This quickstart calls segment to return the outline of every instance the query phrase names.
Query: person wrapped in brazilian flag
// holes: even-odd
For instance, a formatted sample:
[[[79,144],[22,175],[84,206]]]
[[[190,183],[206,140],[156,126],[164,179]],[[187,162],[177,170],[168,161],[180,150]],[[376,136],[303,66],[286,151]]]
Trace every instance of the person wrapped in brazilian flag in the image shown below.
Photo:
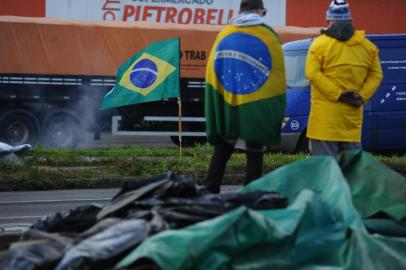
[[[214,151],[204,183],[210,192],[218,193],[227,162],[236,147],[245,151],[247,158],[245,185],[262,175],[263,153],[266,148],[280,143],[280,127],[286,104],[286,85],[284,59],[280,41],[277,35],[270,26],[266,25],[264,19],[266,12],[262,0],[242,0],[240,4],[240,12],[218,35],[215,41],[208,60],[206,71],[205,104],[206,128],[208,141],[215,146]]]

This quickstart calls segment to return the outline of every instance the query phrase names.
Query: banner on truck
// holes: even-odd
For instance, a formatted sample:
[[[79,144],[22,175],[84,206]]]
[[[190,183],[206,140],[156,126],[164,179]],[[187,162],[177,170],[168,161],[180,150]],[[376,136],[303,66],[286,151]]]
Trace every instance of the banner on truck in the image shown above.
[[[132,22],[143,21],[160,23],[193,24],[222,25],[226,25],[230,19],[238,14],[240,2],[242,0],[61,0],[57,1],[53,0],[46,0],[46,16],[56,18],[99,21],[119,21]],[[263,2],[268,11],[265,19],[270,26],[286,26],[286,0],[273,0]]]
[[[120,66],[117,72],[115,87],[109,92],[105,96],[102,102],[101,109],[105,109],[146,102],[156,101],[166,98],[179,97],[179,82],[180,42],[179,38],[156,42],[139,52]]]

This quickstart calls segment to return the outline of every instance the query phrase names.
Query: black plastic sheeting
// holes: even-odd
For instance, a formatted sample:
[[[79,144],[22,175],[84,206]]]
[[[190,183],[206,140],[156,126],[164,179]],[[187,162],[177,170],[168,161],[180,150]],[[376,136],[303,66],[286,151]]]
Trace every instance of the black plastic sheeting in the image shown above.
[[[108,228],[102,232],[88,238],[69,249],[55,269],[58,270],[81,269],[100,269],[112,262],[115,262],[129,251],[148,237],[151,229],[149,223],[143,220],[125,220]]]
[[[9,240],[17,239],[15,235],[7,238],[10,242],[2,246],[4,250],[0,250],[0,269],[26,270],[49,269],[65,270],[82,269],[103,269],[112,267],[123,257],[150,236],[170,228],[179,228],[222,215],[242,205],[254,209],[270,209],[287,207],[287,199],[274,192],[257,191],[244,193],[232,192],[221,194],[210,194],[205,188],[198,186],[192,177],[170,173],[138,181],[127,181],[109,205],[103,207],[95,204],[82,206],[71,210],[65,213],[57,213],[44,217],[36,222],[31,228],[20,235],[19,240],[14,242]]]
[[[193,198],[184,198],[179,197],[173,198],[149,198],[143,201],[137,202],[133,202],[131,209],[125,214],[130,217],[140,218],[144,215],[148,215],[148,209],[153,209],[165,220],[171,224],[173,228],[177,228],[182,227],[219,216],[238,207],[243,205],[255,210],[266,209],[281,208],[286,206],[287,201],[278,194],[273,192],[258,192],[242,193],[211,194],[207,193],[202,194]]]
[[[43,241],[25,242],[14,249],[8,252],[0,258],[0,269],[9,270],[24,269],[24,270],[47,269],[54,269],[54,267],[63,255],[65,246],[60,243],[45,240]]]
[[[96,216],[102,208],[102,206],[97,204],[91,204],[72,209],[66,213],[62,213],[58,212],[54,214],[49,215],[42,218],[32,225],[30,228],[42,231],[53,232],[79,232],[87,229],[94,225],[97,220]]]
[[[3,253],[0,253],[0,269],[9,270],[15,270],[23,269],[27,270],[46,269],[53,269],[62,257],[63,257],[66,246],[70,244],[71,240],[65,237],[59,236],[37,231],[27,230],[20,237],[21,240],[12,244],[8,250]]]
[[[207,192],[207,190],[197,185],[192,177],[175,175],[171,173],[163,175],[140,182],[128,181],[123,187],[118,194],[113,199],[110,205],[105,207],[98,213],[97,218],[102,219],[107,217],[130,218],[147,218],[151,217],[153,211],[159,215],[173,227],[177,228],[192,224],[221,215],[231,210],[243,205],[249,208],[257,210],[263,209],[284,208],[287,204],[287,199],[275,192],[257,191],[247,193],[231,192],[223,194],[212,194]]]

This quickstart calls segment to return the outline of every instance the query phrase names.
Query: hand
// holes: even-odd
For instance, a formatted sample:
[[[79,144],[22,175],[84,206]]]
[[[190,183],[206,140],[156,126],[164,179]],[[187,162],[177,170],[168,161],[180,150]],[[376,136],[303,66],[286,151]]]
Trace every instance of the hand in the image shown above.
[[[340,101],[349,105],[351,105],[355,102],[352,102],[356,99],[355,94],[353,91],[347,90],[343,90],[339,98],[339,102]]]
[[[359,94],[354,92],[350,90],[343,90],[339,98],[339,102],[340,101],[354,107],[358,107],[357,108],[363,105],[364,104],[364,100],[363,99]]]
[[[354,105],[357,107],[359,107],[363,105],[365,103],[362,97],[362,96],[357,93],[354,93],[355,97]]]

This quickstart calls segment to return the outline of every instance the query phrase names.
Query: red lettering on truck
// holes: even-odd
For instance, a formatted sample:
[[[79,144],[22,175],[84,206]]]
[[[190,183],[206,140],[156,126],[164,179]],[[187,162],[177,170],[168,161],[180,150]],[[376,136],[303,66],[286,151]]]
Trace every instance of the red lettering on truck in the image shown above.
[[[218,11],[215,9],[208,9],[207,14],[206,20],[206,24],[215,24],[211,22],[215,19],[216,19],[215,14]]]
[[[131,5],[125,5],[123,11],[123,19],[121,20],[126,21],[131,17],[134,16],[135,12],[135,7]]]
[[[141,6],[137,6],[136,9],[136,14],[134,20],[135,21],[139,21],[140,16],[141,12]]]
[[[103,11],[105,11],[103,15],[103,20],[108,21],[114,21],[116,20],[116,16],[115,12],[118,11],[120,11],[120,7],[117,7],[117,3],[118,5],[120,4],[120,0],[106,0],[102,8]]]
[[[155,7],[155,9],[157,12],[156,18],[156,22],[161,22],[162,14],[164,10],[165,12],[165,7],[157,7],[159,6]]]
[[[150,17],[154,14],[150,12],[152,11],[150,10],[154,10],[156,8],[151,6],[146,6],[144,9],[144,11],[142,17],[142,21],[147,21],[149,17]]]
[[[122,21],[152,21],[160,23],[194,24],[226,25],[234,14],[234,10],[217,9],[191,8],[183,8],[179,9],[175,7],[151,6],[133,5],[124,5],[123,10]],[[104,14],[103,20],[115,20],[117,15],[111,9]]]
[[[131,17],[134,17],[134,20],[132,21],[139,21],[141,10],[141,6],[136,6],[136,7],[129,5],[125,5],[123,11],[123,16],[122,21],[129,21]]]
[[[229,11],[228,9],[228,16],[226,19],[225,13],[226,11],[222,9],[220,9],[219,12],[217,24],[219,25],[223,25],[228,24],[228,21],[232,19],[230,18],[233,18],[234,10],[230,9]]]
[[[102,8],[102,10],[113,11],[118,11],[121,9],[118,7],[114,7],[114,4],[120,4],[120,0],[106,0]]]
[[[106,21],[115,21],[116,19],[115,13],[111,11],[108,11],[104,13],[103,16],[103,20]]]
[[[178,23],[183,24],[190,24],[191,20],[192,22],[193,13],[191,9],[189,8],[183,8],[179,13],[178,19]],[[184,18],[185,16],[186,14],[186,18]]]
[[[175,17],[177,13],[177,12],[176,8],[172,7],[168,7],[166,10],[165,23],[175,23]]]
[[[234,16],[234,10],[230,9],[228,13],[228,18],[226,23],[225,21],[225,24],[229,24],[228,23]]]
[[[205,16],[206,12],[205,9],[197,8],[195,10],[194,21],[193,19],[193,24],[204,24],[205,20]]]

